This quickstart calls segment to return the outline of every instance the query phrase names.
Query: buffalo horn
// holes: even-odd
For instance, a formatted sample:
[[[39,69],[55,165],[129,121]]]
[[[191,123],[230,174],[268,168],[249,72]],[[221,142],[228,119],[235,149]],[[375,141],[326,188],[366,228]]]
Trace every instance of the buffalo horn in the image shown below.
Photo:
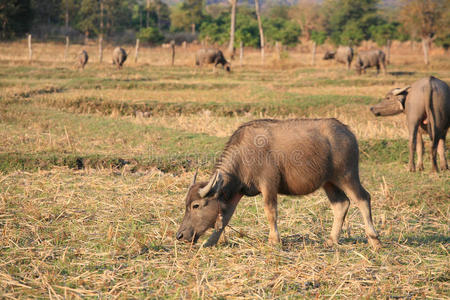
[[[392,94],[396,96],[401,94],[410,88],[410,86],[408,86],[404,88],[398,88],[393,90],[392,93]]]
[[[207,185],[199,190],[199,193],[200,197],[204,198],[205,197],[212,191],[210,190],[216,190],[219,185],[221,185],[222,181],[222,176],[219,171],[217,171],[210,180]]]

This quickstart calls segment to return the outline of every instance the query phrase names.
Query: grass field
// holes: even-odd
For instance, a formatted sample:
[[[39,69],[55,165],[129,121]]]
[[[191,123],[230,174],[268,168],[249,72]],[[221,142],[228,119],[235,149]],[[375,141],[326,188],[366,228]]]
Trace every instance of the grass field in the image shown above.
[[[114,69],[107,54],[103,64],[97,63],[95,46],[89,46],[90,61],[83,72],[73,67],[73,57],[82,46],[71,47],[70,61],[63,62],[63,45],[35,44],[33,63],[27,63],[25,43],[0,43],[0,297],[5,298],[250,298],[329,298],[448,299],[450,295],[449,235],[450,195],[450,172],[431,173],[429,141],[426,137],[425,172],[407,172],[407,132],[403,115],[376,119],[367,108],[378,101],[391,89],[408,84],[424,76],[433,75],[450,84],[450,56],[435,51],[429,68],[422,65],[420,53],[394,52],[386,75],[376,75],[374,69],[362,76],[318,57],[316,67],[309,66],[309,54],[291,51],[278,63],[269,54],[264,67],[260,65],[257,51],[247,50],[243,67],[234,61],[232,74],[193,67],[193,49],[178,50],[176,66],[169,67],[170,55],[167,49],[142,49],[138,63],[130,56],[122,72]],[[197,167],[202,181],[207,179],[228,137],[241,123],[261,117],[292,118],[336,117],[349,126],[358,138],[361,156],[360,171],[363,184],[372,195],[372,210],[383,248],[375,253],[367,244],[359,211],[351,206],[339,246],[331,248],[324,246],[332,224],[332,211],[322,190],[303,197],[279,196],[279,228],[283,243],[279,248],[267,245],[268,228],[260,196],[243,198],[226,232],[226,241],[213,248],[187,244],[176,242],[175,233],[183,216],[185,192]]]

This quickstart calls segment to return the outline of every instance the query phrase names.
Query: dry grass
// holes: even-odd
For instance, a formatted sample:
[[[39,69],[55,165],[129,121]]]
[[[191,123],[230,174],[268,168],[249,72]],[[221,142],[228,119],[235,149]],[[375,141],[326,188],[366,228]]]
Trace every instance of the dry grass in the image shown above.
[[[244,298],[343,298],[448,299],[450,294],[449,241],[450,185],[449,172],[431,173],[427,156],[424,172],[410,173],[406,172],[407,134],[403,116],[377,119],[367,109],[393,87],[402,86],[430,73],[450,82],[450,58],[434,48],[431,67],[422,67],[420,52],[412,53],[400,45],[395,46],[388,76],[376,76],[373,70],[361,77],[319,57],[315,68],[309,65],[310,58],[303,45],[276,64],[268,53],[267,66],[261,67],[257,51],[248,48],[243,68],[234,61],[232,74],[192,68],[193,54],[197,46],[190,46],[185,52],[178,48],[176,66],[169,68],[169,49],[142,47],[137,65],[132,54],[121,73],[109,65],[112,46],[105,48],[105,64],[96,63],[96,45],[87,46],[91,59],[84,72],[74,71],[72,62],[63,62],[63,44],[34,44],[34,62],[28,65],[25,42],[0,44],[0,167],[4,170],[0,174],[0,297],[5,298]],[[200,162],[200,178],[208,179],[206,159],[212,159],[231,133],[242,123],[260,117],[334,117],[349,125],[360,141],[362,155],[361,176],[364,185],[372,195],[374,220],[384,248],[374,253],[367,244],[359,212],[352,205],[339,247],[329,248],[323,245],[331,228],[332,214],[324,193],[320,191],[304,197],[279,197],[279,227],[283,242],[281,247],[267,246],[268,230],[260,196],[242,199],[226,233],[227,241],[212,249],[177,242],[174,236],[183,214],[183,198],[195,168]],[[66,160],[78,157],[91,159],[118,158],[134,161],[165,158],[171,172],[162,172],[149,163],[145,169],[133,168],[132,164],[84,165],[82,170],[68,169]],[[161,106],[147,118],[133,110]],[[26,167],[22,160],[38,160],[36,169]],[[70,49],[72,58],[82,47],[76,44]],[[45,171],[40,157],[48,157]],[[20,164],[7,165],[14,157]]]

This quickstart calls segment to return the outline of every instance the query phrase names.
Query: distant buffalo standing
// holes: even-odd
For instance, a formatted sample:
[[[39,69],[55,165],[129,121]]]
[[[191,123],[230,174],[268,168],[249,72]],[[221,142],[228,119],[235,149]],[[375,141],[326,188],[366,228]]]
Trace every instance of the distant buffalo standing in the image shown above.
[[[113,64],[117,65],[118,69],[121,69],[123,65],[127,58],[127,54],[125,50],[124,49],[120,47],[116,47],[113,51],[112,62]]]
[[[229,63],[225,58],[222,51],[218,49],[210,48],[207,49],[203,48],[199,50],[198,50],[196,54],[196,59],[195,61],[196,65],[201,66],[205,64],[214,64],[214,71],[218,64],[221,64],[223,68],[224,68],[229,72],[231,71],[231,67]]]
[[[413,172],[416,170],[414,159],[416,149],[418,156],[418,169],[423,171],[423,145],[422,132],[428,132],[431,140],[432,166],[434,171],[438,171],[436,159],[436,154],[439,153],[440,159],[440,166],[442,170],[447,170],[448,166],[445,154],[445,141],[447,132],[450,125],[450,88],[445,82],[431,76],[423,78],[406,87],[393,89],[386,95],[385,100],[369,109],[377,116],[387,116],[405,112],[409,134],[409,170]]]
[[[81,69],[85,69],[84,68],[88,61],[89,57],[87,53],[87,51],[83,50],[79,53],[78,58],[78,62]]]
[[[380,50],[371,50],[367,51],[362,51],[359,53],[355,63],[355,69],[358,74],[365,73],[365,70],[370,67],[376,67],[377,69],[377,74],[379,74],[380,66],[382,66],[384,74],[386,74],[386,56],[384,52]]]
[[[347,69],[349,70],[354,55],[353,50],[351,47],[341,46],[336,50],[338,51],[327,51],[322,59],[327,60],[334,59],[338,62],[347,65]]]

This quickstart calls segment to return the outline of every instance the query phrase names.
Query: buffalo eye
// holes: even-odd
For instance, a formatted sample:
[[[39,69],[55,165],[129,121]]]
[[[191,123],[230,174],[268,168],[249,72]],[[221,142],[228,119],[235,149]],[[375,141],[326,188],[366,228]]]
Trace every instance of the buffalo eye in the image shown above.
[[[191,207],[194,209],[198,209],[199,208],[199,204],[195,204]]]

